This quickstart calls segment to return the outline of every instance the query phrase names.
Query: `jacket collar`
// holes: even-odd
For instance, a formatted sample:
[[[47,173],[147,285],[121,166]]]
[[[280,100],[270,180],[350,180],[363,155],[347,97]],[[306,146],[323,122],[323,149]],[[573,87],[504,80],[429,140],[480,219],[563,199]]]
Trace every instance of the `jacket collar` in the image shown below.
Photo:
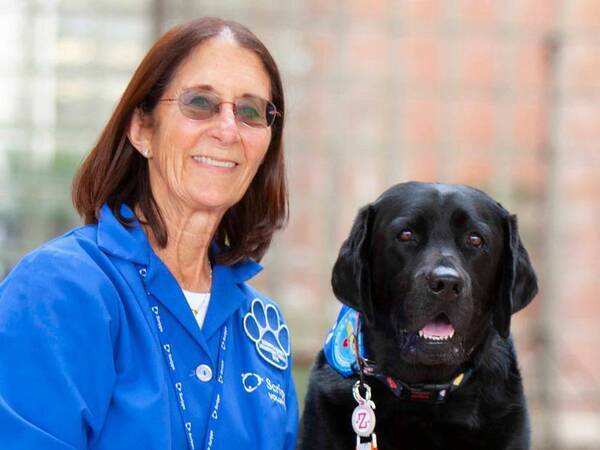
[[[106,204],[101,207],[97,238],[99,247],[107,253],[146,268],[145,282],[150,292],[154,294],[164,306],[168,308],[193,337],[203,345],[199,329],[183,295],[181,288],[169,270],[153,251],[143,230],[131,209],[123,204],[120,210],[123,217],[133,219],[130,226],[122,226]],[[241,307],[247,296],[240,285],[254,276],[263,268],[251,259],[247,261],[229,266],[213,264],[213,284],[211,288],[211,300],[203,328],[204,337],[209,338],[227,319],[233,312]],[[213,242],[210,249],[217,254],[220,250],[217,244]]]
[[[243,264],[245,270],[234,266],[214,265],[213,270],[211,293],[211,298],[205,320],[201,331],[189,307],[182,291],[176,280],[166,266],[155,254],[151,253],[150,262],[145,273],[145,285],[148,290],[176,319],[191,336],[208,352],[206,342],[229,318],[234,312],[244,305],[247,299],[246,294],[241,285],[241,281],[252,272],[246,266],[255,268],[260,266],[252,262]]]
[[[113,213],[108,205],[104,204],[100,210],[100,214],[98,225],[97,239],[98,245],[104,252],[137,264],[147,266],[149,262],[149,258],[151,250],[146,236],[132,210],[123,203],[120,207],[120,213],[124,218],[132,220],[131,224],[127,227],[120,223]]]

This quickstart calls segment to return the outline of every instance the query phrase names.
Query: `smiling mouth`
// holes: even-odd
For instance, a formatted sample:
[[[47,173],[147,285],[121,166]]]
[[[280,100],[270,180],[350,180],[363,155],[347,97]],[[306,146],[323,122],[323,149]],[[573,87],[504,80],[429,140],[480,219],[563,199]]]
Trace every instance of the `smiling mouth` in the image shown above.
[[[191,157],[195,160],[205,165],[216,167],[230,169],[238,165],[234,161],[219,160],[215,159],[201,155]]]
[[[428,341],[447,341],[453,338],[456,331],[445,314],[441,314],[425,325],[418,333],[419,337]]]

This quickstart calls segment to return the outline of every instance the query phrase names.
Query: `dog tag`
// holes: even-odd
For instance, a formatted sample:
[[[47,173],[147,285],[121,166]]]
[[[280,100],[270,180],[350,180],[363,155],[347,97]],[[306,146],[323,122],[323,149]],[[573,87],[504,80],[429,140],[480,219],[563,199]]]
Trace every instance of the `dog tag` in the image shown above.
[[[354,431],[357,435],[357,447],[360,442],[360,437],[369,437],[373,434],[375,427],[376,419],[374,411],[375,405],[371,398],[371,389],[366,383],[362,383],[365,389],[365,395],[364,399],[360,393],[360,381],[357,381],[353,387],[353,395],[358,404],[355,408],[352,414],[352,426]]]
[[[373,433],[375,426],[375,415],[369,404],[365,404],[359,405],[354,409],[352,416],[352,423],[353,429],[356,434],[361,437],[369,437]]]

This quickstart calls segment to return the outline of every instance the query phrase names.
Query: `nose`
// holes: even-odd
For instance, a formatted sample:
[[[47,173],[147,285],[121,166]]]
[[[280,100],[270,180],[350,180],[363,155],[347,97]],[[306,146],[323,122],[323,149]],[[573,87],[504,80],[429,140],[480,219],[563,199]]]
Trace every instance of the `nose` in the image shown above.
[[[239,131],[238,124],[235,117],[232,105],[230,104],[222,104],[214,118],[217,122],[215,129],[215,135],[223,144],[230,144],[239,140]]]
[[[464,286],[464,281],[455,269],[447,266],[436,266],[426,277],[428,290],[441,300],[455,300],[461,297]]]

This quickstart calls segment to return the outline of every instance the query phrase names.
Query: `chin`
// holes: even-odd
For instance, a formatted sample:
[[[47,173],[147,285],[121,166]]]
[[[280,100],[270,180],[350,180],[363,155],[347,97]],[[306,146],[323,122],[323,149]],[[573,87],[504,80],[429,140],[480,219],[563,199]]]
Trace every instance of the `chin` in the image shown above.
[[[224,212],[236,203],[237,203],[237,199],[233,198],[222,193],[202,192],[192,196],[192,204],[194,209],[198,211],[213,211]]]
[[[466,351],[463,339],[457,333],[453,337],[445,340],[434,340],[423,337],[416,333],[404,332],[400,334],[399,353],[400,359],[405,363],[411,365],[436,366],[459,366],[466,360]]]

